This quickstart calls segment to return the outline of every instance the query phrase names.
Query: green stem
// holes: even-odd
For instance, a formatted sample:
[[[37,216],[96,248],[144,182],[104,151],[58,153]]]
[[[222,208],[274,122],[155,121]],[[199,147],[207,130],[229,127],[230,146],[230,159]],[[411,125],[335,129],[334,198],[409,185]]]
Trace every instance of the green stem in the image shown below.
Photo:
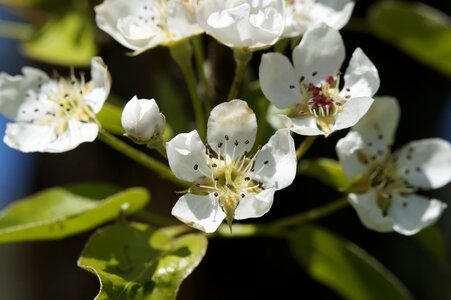
[[[266,229],[272,231],[278,231],[287,227],[302,224],[316,220],[331,214],[347,206],[349,203],[346,196],[335,201],[319,207],[313,209],[306,212],[301,213],[271,222],[265,225]]]
[[[287,227],[296,226],[309,222],[311,222],[331,214],[347,206],[348,204],[347,197],[343,197],[331,203],[312,209],[308,211],[274,221],[261,224],[236,224],[232,225],[232,234],[227,224],[222,224],[214,234],[209,235],[209,237],[242,238],[254,236],[282,237],[285,235]]]
[[[307,136],[304,140],[298,147],[296,151],[296,156],[299,161],[310,148],[316,139],[316,136]]]
[[[160,162],[140,151],[130,146],[126,143],[120,140],[111,134],[107,131],[101,128],[99,132],[98,138],[103,142],[108,145],[151,170],[157,173],[161,177],[181,186],[186,187],[190,185],[185,182],[175,177],[171,170],[164,164]]]
[[[191,39],[193,47],[195,60],[198,76],[200,79],[205,95],[205,100],[207,114],[211,110],[212,104],[212,93],[205,72],[204,63],[205,65],[205,54],[202,45],[201,35],[192,37]]]
[[[228,94],[227,100],[231,100],[237,97],[239,89],[243,80],[246,70],[247,66],[252,58],[252,52],[248,50],[236,48],[237,49],[233,49],[233,54],[236,65],[234,78]]]
[[[170,47],[169,47],[172,58],[176,61],[183,73],[188,89],[191,99],[199,132],[201,138],[205,138],[206,134],[206,123],[201,101],[198,94],[195,76],[192,66],[191,60],[192,56],[192,48],[188,40],[183,40]]]

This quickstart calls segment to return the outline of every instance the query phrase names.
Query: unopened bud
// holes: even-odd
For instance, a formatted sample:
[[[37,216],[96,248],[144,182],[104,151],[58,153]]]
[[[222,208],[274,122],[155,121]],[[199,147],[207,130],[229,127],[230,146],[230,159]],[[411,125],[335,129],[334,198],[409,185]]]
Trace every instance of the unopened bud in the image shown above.
[[[158,106],[154,99],[139,99],[135,96],[126,104],[122,113],[121,122],[127,136],[139,144],[147,144],[154,139],[160,139],[164,131],[166,123],[164,115],[160,113]]]

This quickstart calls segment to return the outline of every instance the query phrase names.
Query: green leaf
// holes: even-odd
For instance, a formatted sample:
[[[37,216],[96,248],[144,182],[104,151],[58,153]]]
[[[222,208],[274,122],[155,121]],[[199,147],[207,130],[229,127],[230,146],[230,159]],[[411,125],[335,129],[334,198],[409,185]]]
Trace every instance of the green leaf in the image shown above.
[[[89,240],[78,262],[78,266],[98,276],[101,284],[101,289],[95,300],[113,299],[118,300],[162,300],[175,299],[178,290],[181,283],[194,269],[200,262],[205,254],[207,246],[207,240],[204,235],[197,233],[181,235],[187,228],[182,226],[164,228],[155,230],[144,224],[135,223],[125,224],[119,223],[97,231]]]
[[[392,44],[418,60],[432,67],[446,75],[451,76],[451,19],[440,11],[420,3],[398,2],[379,1],[370,8],[369,13],[369,23],[374,33],[382,39]]]
[[[412,299],[405,287],[383,266],[367,253],[355,245],[325,230],[315,226],[305,226],[300,228],[291,235],[290,242],[291,249],[295,258],[311,277],[334,290],[345,299],[360,300],[378,300],[382,299],[391,300],[395,300]]]
[[[85,185],[83,186],[73,186],[67,189],[57,187],[48,189],[13,203],[4,210],[0,216],[0,243],[7,242],[59,239],[85,231],[89,230],[101,224],[116,218],[120,212],[126,206],[125,214],[131,214],[143,208],[149,202],[149,194],[144,188],[131,188],[104,198],[102,200],[89,198],[76,193],[77,190],[85,189],[85,194],[88,189],[94,190],[99,188],[95,185]],[[96,196],[106,193],[105,186],[99,189]]]
[[[94,26],[89,16],[75,11],[72,11],[62,16],[54,17],[45,24],[39,31],[36,36],[24,44],[23,47],[24,53],[34,59],[46,62],[46,63],[70,66],[89,66],[92,57],[96,55],[97,50],[94,38]]]
[[[301,160],[298,166],[298,174],[308,176],[318,180],[324,184],[331,187],[335,189],[340,189],[349,186],[351,182],[347,178],[339,162],[331,159],[321,158],[322,159]]]
[[[439,261],[446,262],[446,249],[444,239],[442,233],[437,226],[433,225],[422,230],[414,236],[421,246]]]
[[[113,134],[120,135],[124,133],[121,123],[122,108],[108,102],[105,102],[101,110],[96,116],[97,119],[100,123],[102,127]]]

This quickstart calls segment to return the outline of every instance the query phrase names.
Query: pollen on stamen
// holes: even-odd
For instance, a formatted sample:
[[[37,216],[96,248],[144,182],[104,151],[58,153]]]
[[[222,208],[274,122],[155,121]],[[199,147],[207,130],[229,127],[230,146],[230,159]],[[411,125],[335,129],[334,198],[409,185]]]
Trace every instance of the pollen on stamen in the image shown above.
[[[219,142],[217,146],[219,148],[221,148],[223,144],[222,142]]]
[[[235,140],[234,145],[236,146],[240,145],[239,144],[238,140]]]

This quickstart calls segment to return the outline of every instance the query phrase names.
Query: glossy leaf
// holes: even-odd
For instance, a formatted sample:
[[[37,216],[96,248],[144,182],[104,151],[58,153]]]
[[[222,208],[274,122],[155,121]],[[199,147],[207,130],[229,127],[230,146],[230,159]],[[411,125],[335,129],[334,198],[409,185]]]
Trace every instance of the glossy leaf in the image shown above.
[[[370,8],[369,13],[369,20],[371,28],[376,35],[399,48],[418,60],[440,71],[446,75],[451,76],[451,19],[441,12],[431,7],[419,3],[379,1]]]
[[[200,262],[205,254],[207,246],[207,240],[204,235],[197,233],[182,235],[187,227],[168,227],[156,230],[151,228],[144,224],[134,223],[126,224],[122,222],[99,230],[89,240],[78,262],[80,267],[98,276],[101,283],[101,288],[96,300],[114,299],[119,300],[164,300],[175,299],[176,295],[181,283],[194,269]]]
[[[106,102],[103,106],[101,110],[96,116],[102,127],[108,131],[114,134],[120,135],[124,133],[124,129],[122,127],[121,122],[122,108],[110,103]]]
[[[446,251],[444,238],[441,232],[437,226],[433,225],[422,230],[414,236],[414,237],[424,249],[428,252],[439,261],[446,261]]]
[[[296,259],[311,277],[334,290],[345,299],[354,300],[407,299],[411,299],[410,295],[403,285],[383,266],[367,253],[357,246],[325,230],[315,226],[306,226],[300,228],[291,235],[290,244],[292,253]]]
[[[94,36],[94,25],[89,16],[76,12],[71,12],[61,16],[55,17],[47,22],[39,31],[36,36],[22,46],[25,53],[32,58],[38,60],[48,63],[69,66],[89,66],[91,62],[91,58],[96,55],[97,51]]]
[[[126,208],[125,213],[130,214],[139,210],[145,206],[150,198],[148,192],[142,188],[131,188],[104,198],[100,200],[96,198],[89,198],[76,193],[77,189],[85,189],[85,195],[87,189],[93,190],[98,189],[97,185],[85,185],[66,189],[58,187],[45,190],[15,202],[3,210],[0,216],[0,242],[11,242],[56,239],[65,237],[89,230],[99,225],[116,218],[120,212],[122,208]],[[95,195],[99,196],[106,193],[105,187],[99,189]]]
[[[344,188],[350,185],[351,182],[348,180],[339,162],[331,159],[321,158],[322,159],[301,160],[298,166],[298,174],[308,176],[318,180],[324,184],[333,188],[336,189]]]

